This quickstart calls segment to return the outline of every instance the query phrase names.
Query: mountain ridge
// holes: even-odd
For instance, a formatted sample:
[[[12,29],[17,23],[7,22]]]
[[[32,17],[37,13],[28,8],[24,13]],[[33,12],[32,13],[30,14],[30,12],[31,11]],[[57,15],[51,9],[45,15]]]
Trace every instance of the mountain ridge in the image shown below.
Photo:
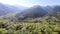
[[[9,5],[7,5],[0,3],[0,15],[4,15],[10,13],[15,13],[20,12],[26,8],[28,7],[21,7],[23,6],[18,7]]]

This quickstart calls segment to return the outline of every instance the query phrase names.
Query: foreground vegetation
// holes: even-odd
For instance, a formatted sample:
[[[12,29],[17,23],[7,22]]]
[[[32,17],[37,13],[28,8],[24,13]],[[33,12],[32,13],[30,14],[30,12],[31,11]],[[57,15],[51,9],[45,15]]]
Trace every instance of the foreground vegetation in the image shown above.
[[[60,34],[60,22],[52,20],[54,18],[50,19],[52,18],[46,19],[48,17],[43,17],[46,18],[41,21],[36,21],[32,19],[29,19],[22,22],[21,20],[21,22],[17,21],[12,22],[14,21],[3,20],[0,20],[0,34]]]

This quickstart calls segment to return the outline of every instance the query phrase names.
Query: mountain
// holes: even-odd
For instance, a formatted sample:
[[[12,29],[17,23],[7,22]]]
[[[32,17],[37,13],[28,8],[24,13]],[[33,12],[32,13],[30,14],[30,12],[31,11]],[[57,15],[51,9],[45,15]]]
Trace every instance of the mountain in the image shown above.
[[[0,3],[0,18],[2,15],[3,19],[7,19],[14,20],[16,18],[19,20],[23,20],[27,18],[39,18],[37,17],[41,18],[39,17],[49,16],[53,16],[59,19],[60,17],[60,6],[59,5],[53,6],[45,6],[45,7],[38,5],[28,8],[28,7],[19,6],[15,5],[13,6]]]
[[[42,8],[48,12],[52,10],[52,6],[47,6]]]
[[[26,8],[28,7],[18,6],[20,7],[8,5],[0,3],[0,16],[3,15],[11,13],[18,13],[25,9]]]
[[[42,17],[46,15],[47,13],[48,12],[44,10],[40,5],[35,5],[37,6],[34,6],[30,8],[24,10],[20,13],[16,14],[16,17],[19,19],[24,18],[22,19],[29,18],[33,18]]]
[[[58,4],[57,6],[53,6],[52,10],[48,13],[52,16],[57,16],[58,13],[60,13],[60,6]]]

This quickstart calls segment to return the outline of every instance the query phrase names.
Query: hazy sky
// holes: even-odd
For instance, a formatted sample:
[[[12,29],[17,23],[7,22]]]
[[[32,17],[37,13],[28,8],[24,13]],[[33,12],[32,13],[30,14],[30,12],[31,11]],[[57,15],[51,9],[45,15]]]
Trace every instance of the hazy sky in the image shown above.
[[[0,0],[0,4],[1,3],[12,5],[20,5],[30,7],[35,5],[39,5],[44,6],[49,5],[53,6],[51,5],[60,5],[60,0]]]

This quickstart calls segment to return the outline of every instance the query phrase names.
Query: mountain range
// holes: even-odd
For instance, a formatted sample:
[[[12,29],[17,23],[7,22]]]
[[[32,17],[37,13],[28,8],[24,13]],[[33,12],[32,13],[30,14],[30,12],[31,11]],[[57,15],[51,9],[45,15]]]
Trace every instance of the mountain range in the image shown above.
[[[28,7],[18,6],[20,7],[16,6],[13,6],[0,3],[0,16],[3,15],[10,13],[16,13],[20,12]]]
[[[15,17],[18,18],[20,20],[21,19],[32,18],[43,17],[47,15],[53,16],[57,16],[57,12],[58,14],[60,11],[60,6],[59,5],[53,6],[45,6],[45,7],[38,5],[32,6],[34,7],[30,7],[18,6],[13,6],[0,3],[0,16],[6,15],[12,13],[10,14],[15,14],[14,18]]]

